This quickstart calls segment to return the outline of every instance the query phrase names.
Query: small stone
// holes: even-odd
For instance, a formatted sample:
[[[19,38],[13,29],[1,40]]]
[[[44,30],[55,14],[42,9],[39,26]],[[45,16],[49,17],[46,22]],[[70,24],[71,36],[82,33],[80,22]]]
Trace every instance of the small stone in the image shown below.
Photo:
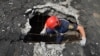
[[[10,29],[10,27],[7,27],[7,29]]]
[[[73,51],[72,53],[71,51],[71,55],[74,55]]]
[[[25,55],[20,55],[23,56]]]
[[[94,55],[96,53],[93,51],[91,51],[91,54]]]
[[[19,28],[21,25],[19,22],[18,24]]]
[[[99,43],[96,43],[97,46]]]
[[[14,3],[10,2],[11,3],[7,3],[11,5]]]
[[[3,33],[5,30],[2,30]]]
[[[30,45],[32,45],[31,41],[29,44]]]

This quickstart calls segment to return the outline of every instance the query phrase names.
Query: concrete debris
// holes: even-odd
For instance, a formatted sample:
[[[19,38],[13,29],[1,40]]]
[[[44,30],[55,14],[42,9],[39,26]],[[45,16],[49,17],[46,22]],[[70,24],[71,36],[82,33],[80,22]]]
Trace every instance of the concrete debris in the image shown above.
[[[34,55],[32,56],[63,56],[62,51],[65,47],[65,44],[45,44],[45,42],[41,42],[39,43],[35,43],[34,46],[34,50],[33,51]]]
[[[59,4],[48,3],[44,5],[39,5],[32,7],[35,8],[41,8],[50,7],[56,10],[57,11],[59,11],[67,15],[71,15],[75,17],[77,20],[79,16],[78,11],[79,13],[79,11],[70,6],[68,6],[68,8],[65,7]],[[43,12],[43,10],[37,10],[42,13],[46,11],[46,10],[45,8]],[[56,16],[57,16],[57,15],[56,14]]]
[[[29,23],[29,19],[27,19],[27,21],[25,25],[25,28],[21,28],[22,35],[23,34],[25,34],[26,35],[29,31],[31,28],[30,24]]]

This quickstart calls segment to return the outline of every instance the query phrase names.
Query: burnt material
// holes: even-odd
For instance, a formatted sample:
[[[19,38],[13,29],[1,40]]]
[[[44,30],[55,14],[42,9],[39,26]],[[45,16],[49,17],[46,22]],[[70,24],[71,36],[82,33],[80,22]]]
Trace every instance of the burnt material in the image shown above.
[[[50,16],[42,14],[41,14],[37,14],[29,20],[30,24],[32,28],[29,33],[41,33],[39,32],[43,29],[46,19]]]
[[[47,41],[51,41],[52,39],[51,40],[46,37],[44,37],[40,35],[33,35],[35,36],[28,34],[31,33],[36,34],[40,34],[40,33],[44,26],[46,20],[49,16],[42,13],[37,13],[39,12],[35,13],[35,17],[34,15],[31,19],[30,17],[29,24],[30,24],[32,28],[31,29],[28,33],[24,38],[25,43],[27,41],[33,41],[38,42],[42,41],[46,42]]]

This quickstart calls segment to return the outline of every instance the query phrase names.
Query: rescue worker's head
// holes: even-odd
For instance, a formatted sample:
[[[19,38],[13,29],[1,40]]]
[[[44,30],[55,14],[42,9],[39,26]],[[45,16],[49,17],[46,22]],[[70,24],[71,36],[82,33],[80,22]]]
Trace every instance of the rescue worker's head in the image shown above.
[[[47,28],[54,29],[56,29],[54,28],[60,25],[59,19],[55,16],[52,16],[48,18],[46,22],[46,24]]]

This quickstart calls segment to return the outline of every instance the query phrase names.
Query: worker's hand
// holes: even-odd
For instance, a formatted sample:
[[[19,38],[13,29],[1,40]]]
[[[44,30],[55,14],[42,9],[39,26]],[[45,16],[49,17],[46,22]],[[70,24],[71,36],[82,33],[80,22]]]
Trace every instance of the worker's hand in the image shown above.
[[[81,46],[85,46],[86,42],[86,37],[82,37],[82,40],[80,40],[80,44]]]
[[[42,28],[44,29],[39,33],[42,35],[46,34],[46,28]]]

